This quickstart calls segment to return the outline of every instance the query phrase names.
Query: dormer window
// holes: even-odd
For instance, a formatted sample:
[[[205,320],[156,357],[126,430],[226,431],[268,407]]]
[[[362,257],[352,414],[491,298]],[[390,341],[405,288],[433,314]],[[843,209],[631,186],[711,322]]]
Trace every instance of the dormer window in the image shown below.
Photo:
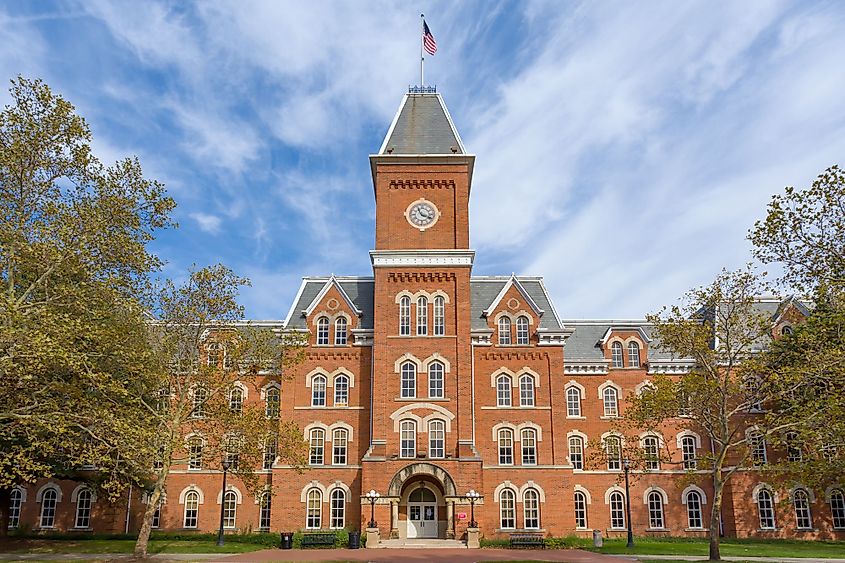
[[[612,356],[612,367],[617,368],[621,368],[624,366],[623,359],[623,348],[621,342],[612,342],[611,348]]]
[[[640,367],[640,348],[638,343],[634,341],[630,341],[628,345],[629,367]]]
[[[788,336],[793,334],[793,328],[789,325],[784,325],[781,329],[781,335],[784,336]]]
[[[499,345],[511,345],[511,322],[510,318],[504,316],[499,319],[498,324],[498,329],[499,333],[498,335]]]
[[[317,322],[317,338],[316,345],[329,345],[329,320],[324,317],[320,317]]]
[[[347,343],[347,321],[345,317],[338,317],[335,322],[335,345],[340,346],[345,346]]]

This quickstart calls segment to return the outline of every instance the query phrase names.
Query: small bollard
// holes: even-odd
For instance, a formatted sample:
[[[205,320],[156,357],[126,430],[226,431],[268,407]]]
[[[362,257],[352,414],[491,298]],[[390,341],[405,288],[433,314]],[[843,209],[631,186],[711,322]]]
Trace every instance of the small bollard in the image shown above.
[[[603,545],[603,539],[601,530],[593,530],[593,546],[596,547],[602,547]]]

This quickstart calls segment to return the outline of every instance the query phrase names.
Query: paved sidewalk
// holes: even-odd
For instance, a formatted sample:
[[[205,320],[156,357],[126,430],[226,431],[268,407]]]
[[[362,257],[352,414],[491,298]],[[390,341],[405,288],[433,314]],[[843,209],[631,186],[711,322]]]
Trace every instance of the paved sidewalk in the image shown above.
[[[743,556],[722,556],[722,561],[747,561],[763,563],[845,563],[845,558],[807,558],[785,557],[765,557]],[[629,560],[633,557],[642,560],[702,561],[708,561],[708,556],[661,555],[638,555],[634,556],[622,554],[623,555],[612,555],[612,557],[616,557],[623,560]]]
[[[224,562],[257,563],[270,562],[297,562],[312,561],[316,562],[341,561],[379,563],[468,563],[506,561],[535,561],[569,563],[620,563],[620,558],[578,550],[520,550],[498,549],[383,549],[341,549],[284,550],[272,549],[227,556],[215,561]],[[629,561],[635,560],[628,556]]]

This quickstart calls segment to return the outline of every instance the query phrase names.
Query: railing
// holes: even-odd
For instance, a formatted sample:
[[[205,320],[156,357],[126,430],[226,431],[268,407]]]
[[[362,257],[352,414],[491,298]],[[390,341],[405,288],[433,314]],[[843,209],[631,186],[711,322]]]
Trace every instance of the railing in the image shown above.
[[[437,91],[435,86],[409,86],[408,93],[413,94],[435,94]]]

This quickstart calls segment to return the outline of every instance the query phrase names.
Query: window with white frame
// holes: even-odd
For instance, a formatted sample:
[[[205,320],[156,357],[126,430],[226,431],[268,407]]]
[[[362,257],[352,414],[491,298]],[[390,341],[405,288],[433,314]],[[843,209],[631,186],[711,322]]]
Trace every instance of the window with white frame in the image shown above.
[[[529,344],[529,318],[523,315],[518,317],[516,321],[516,337],[517,345],[521,345],[526,346]]]
[[[231,370],[234,366],[233,358],[231,353],[229,351],[229,346],[224,344],[221,347],[223,358],[223,366],[224,370]]]
[[[153,517],[151,523],[151,528],[160,528],[161,518],[162,501],[160,499],[153,514]]]
[[[345,515],[346,501],[345,490],[336,487],[331,493],[330,498],[330,529],[343,529],[345,526]]]
[[[569,450],[570,462],[573,468],[575,469],[584,470],[584,441],[582,437],[578,436],[571,436],[569,439]]]
[[[690,397],[688,393],[685,389],[681,388],[678,391],[678,417],[688,417],[692,415],[692,409],[691,404]]]
[[[416,333],[418,335],[423,336],[428,334],[428,300],[424,295],[417,298]]]
[[[752,463],[756,466],[766,465],[767,461],[766,443],[763,435],[758,429],[752,429],[748,431],[747,438]]]
[[[322,499],[322,492],[316,488],[311,488],[307,494],[307,506],[306,529],[321,529]]]
[[[540,529],[540,508],[539,503],[540,499],[538,491],[532,488],[525,489],[523,496],[524,520],[524,528],[529,529]]]
[[[215,342],[211,342],[206,346],[207,354],[207,365],[211,367],[219,367],[220,359],[220,355],[221,349],[220,344]]]
[[[348,406],[349,384],[349,377],[343,374],[335,376],[333,385],[334,389],[334,406]]]
[[[800,446],[799,437],[796,432],[788,432],[786,438],[787,460],[790,462],[801,462],[803,458],[802,450]]]
[[[346,346],[348,339],[347,330],[348,324],[346,318],[341,316],[336,319],[335,324],[335,346]]]
[[[629,367],[640,367],[640,348],[638,343],[634,341],[630,341],[628,345]]]
[[[535,429],[526,428],[522,430],[521,435],[522,465],[537,465],[537,433]]]
[[[511,345],[511,321],[509,317],[501,316],[498,322],[498,339],[499,345]]]
[[[624,366],[623,355],[623,348],[620,342],[617,341],[612,343],[611,347],[612,359],[612,368],[621,368]]]
[[[326,406],[326,396],[327,380],[325,376],[321,374],[313,376],[311,381],[312,395],[311,405],[315,407],[321,407]]]
[[[401,375],[401,398],[416,398],[416,384],[417,375],[416,366],[412,361],[407,361],[402,364],[400,369]]]
[[[618,402],[618,392],[614,387],[608,386],[604,388],[602,395],[603,399],[604,415],[606,417],[616,417],[619,415]]]
[[[621,442],[621,438],[617,436],[609,436],[605,438],[605,450],[607,461],[607,469],[613,471],[618,471],[622,469]]]
[[[813,528],[809,497],[808,493],[802,489],[796,489],[793,493],[793,507],[795,512],[796,522],[796,527],[799,529],[811,529]]]
[[[566,391],[567,407],[567,416],[572,417],[581,417],[581,394],[580,389],[574,386],[570,386]]]
[[[269,530],[271,521],[272,494],[268,491],[264,491],[261,495],[259,503],[260,504],[259,523],[259,529],[265,530]]]
[[[324,317],[320,317],[317,321],[317,336],[316,345],[329,345],[329,322],[328,318]]]
[[[688,527],[691,529],[703,529],[702,504],[702,498],[700,493],[696,491],[691,491],[687,493],[686,499],[686,503],[688,522]]]
[[[231,412],[239,415],[242,411],[243,403],[243,390],[238,387],[234,387],[230,390],[229,397],[229,407]]]
[[[56,507],[58,499],[58,495],[56,490],[52,488],[48,488],[42,493],[40,519],[40,528],[50,528],[54,527]]]
[[[21,510],[23,499],[23,494],[21,490],[17,488],[13,488],[10,494],[10,502],[8,514],[8,528],[13,529],[19,527]]]
[[[224,456],[224,460],[228,462],[231,468],[236,470],[239,466],[239,454],[241,447],[241,437],[234,434],[230,434],[225,439],[224,443],[225,447]]]
[[[438,361],[432,361],[428,367],[428,394],[429,398],[444,398],[444,393],[445,367],[443,363]]]
[[[695,470],[697,467],[696,439],[692,436],[687,435],[681,438],[681,443],[683,467],[686,470]]]
[[[416,443],[417,433],[416,422],[412,420],[403,420],[400,424],[400,458],[416,458]]]
[[[324,465],[324,459],[325,433],[323,429],[315,428],[310,430],[309,441],[310,446],[309,451],[309,465]]]
[[[580,491],[576,491],[574,494],[574,512],[576,529],[587,529],[587,502],[586,495]]]
[[[647,436],[643,438],[643,446],[645,461],[644,465],[647,470],[660,470],[659,449],[659,439],[655,436]]]
[[[497,400],[497,406],[502,407],[508,407],[512,406],[512,384],[511,377],[505,374],[501,374],[496,378]]]
[[[445,457],[445,423],[441,420],[433,420],[429,422],[428,435],[429,433],[429,449],[428,454],[430,458],[441,458]]]
[[[647,501],[648,501],[649,519],[649,528],[654,529],[660,529],[664,528],[663,498],[659,492],[653,491],[648,494]]]
[[[271,470],[277,455],[278,443],[276,437],[269,437],[265,440],[263,454],[262,466],[264,470]]]
[[[775,517],[772,493],[766,489],[762,489],[758,492],[757,499],[757,504],[760,527],[762,529],[775,529]]]
[[[410,297],[406,296],[400,297],[399,306],[399,336],[410,336]]]
[[[830,492],[830,504],[831,508],[832,522],[834,529],[845,529],[845,493],[839,489],[835,489]]]
[[[535,384],[534,377],[529,374],[524,374],[519,377],[520,397],[520,406],[525,407],[531,407],[535,406]]]
[[[188,470],[202,470],[203,452],[203,439],[197,436],[189,438],[188,445],[188,451],[189,455],[188,460]]]
[[[185,494],[184,501],[185,505],[183,523],[183,528],[196,528],[198,523],[199,492],[195,491],[189,491]]]
[[[505,488],[501,490],[499,498],[500,510],[500,529],[516,529],[515,502],[515,495],[512,489]]]
[[[514,437],[512,429],[500,429],[498,432],[498,456],[500,465],[513,465],[513,455]]]
[[[227,491],[223,497],[223,505],[222,509],[223,523],[223,527],[227,529],[234,529],[236,525],[237,496],[234,491]]]
[[[275,419],[280,416],[280,389],[276,387],[271,387],[265,390],[265,414],[267,418]]]
[[[332,436],[332,465],[347,465],[348,435],[348,430],[340,428],[342,429],[334,429]]]
[[[83,489],[77,494],[76,511],[74,528],[89,528],[90,524],[91,508],[93,496],[91,490],[87,489]]]
[[[625,529],[624,497],[620,491],[612,491],[609,497],[610,515],[610,529],[619,530]]]
[[[435,296],[433,304],[433,332],[434,336],[441,336],[445,335],[445,298],[442,296]]]
[[[196,387],[193,389],[191,418],[203,419],[206,415],[205,408],[205,404],[207,400],[207,392],[205,388],[201,387]]]

